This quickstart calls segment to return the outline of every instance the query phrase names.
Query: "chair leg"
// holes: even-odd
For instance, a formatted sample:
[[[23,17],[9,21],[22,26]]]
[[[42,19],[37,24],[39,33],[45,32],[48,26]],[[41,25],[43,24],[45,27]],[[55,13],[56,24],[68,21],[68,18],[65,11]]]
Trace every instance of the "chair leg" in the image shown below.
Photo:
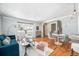
[[[71,50],[71,55],[72,57],[74,52],[72,48]]]
[[[24,56],[28,56],[27,51],[27,47],[25,45],[25,52]]]

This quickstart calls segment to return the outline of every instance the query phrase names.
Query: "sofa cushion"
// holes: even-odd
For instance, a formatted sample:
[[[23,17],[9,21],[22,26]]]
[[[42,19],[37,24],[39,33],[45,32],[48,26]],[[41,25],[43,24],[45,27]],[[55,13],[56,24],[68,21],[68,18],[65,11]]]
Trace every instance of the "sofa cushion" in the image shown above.
[[[17,44],[16,39],[12,39],[11,42],[11,44],[16,44],[16,42]]]
[[[2,42],[3,45],[9,45],[11,41],[12,40],[8,37],[6,37]]]
[[[0,35],[0,40],[3,40],[7,37],[5,35]]]

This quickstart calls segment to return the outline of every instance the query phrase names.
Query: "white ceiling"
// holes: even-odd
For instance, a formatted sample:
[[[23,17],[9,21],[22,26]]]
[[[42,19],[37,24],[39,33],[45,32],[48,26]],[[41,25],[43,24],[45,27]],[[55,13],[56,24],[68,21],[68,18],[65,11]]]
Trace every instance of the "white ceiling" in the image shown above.
[[[43,21],[49,19],[53,19],[55,17],[59,17],[68,15],[72,14],[74,8],[74,4],[72,3],[0,3],[0,13],[1,15],[5,15],[19,18],[30,20],[39,21]]]

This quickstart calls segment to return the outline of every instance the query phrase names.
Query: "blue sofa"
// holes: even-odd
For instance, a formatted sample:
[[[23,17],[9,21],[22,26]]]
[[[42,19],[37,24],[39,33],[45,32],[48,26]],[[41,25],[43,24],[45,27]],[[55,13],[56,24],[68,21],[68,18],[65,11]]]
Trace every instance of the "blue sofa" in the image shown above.
[[[14,35],[12,35],[7,37],[10,37],[11,41],[12,42],[8,45],[6,45],[0,46],[0,56],[19,56],[19,46],[16,41],[16,39]],[[5,39],[7,36],[5,35],[0,35],[0,39],[1,41]]]

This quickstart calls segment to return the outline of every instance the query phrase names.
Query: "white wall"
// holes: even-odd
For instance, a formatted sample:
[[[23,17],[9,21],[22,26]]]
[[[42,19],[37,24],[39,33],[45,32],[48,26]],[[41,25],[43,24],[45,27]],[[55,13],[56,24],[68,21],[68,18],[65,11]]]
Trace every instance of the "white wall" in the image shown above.
[[[1,15],[0,17],[0,35],[1,33]]]
[[[79,33],[79,15],[78,17],[78,35]]]
[[[15,26],[17,23],[17,21],[18,19],[8,17],[4,17],[3,15],[2,20],[2,33],[6,35],[8,35],[13,34],[11,35],[15,34],[16,30]]]
[[[50,22],[45,22],[48,23],[47,27],[48,26],[48,33],[52,29],[50,28],[49,24],[51,24],[53,22],[53,20],[55,21],[55,20],[61,20],[62,21],[62,29],[63,29],[63,33],[69,33],[69,34],[78,34],[78,20],[77,17],[72,17],[73,16],[63,17],[63,18],[56,18],[55,20],[53,19]],[[11,35],[16,33],[16,29],[15,26],[17,24],[18,21],[23,21],[17,18],[8,17],[4,16],[2,17],[2,33],[7,35]],[[35,27],[36,25],[39,25],[40,26],[40,29],[42,31],[42,34],[43,34],[43,28],[42,27],[43,26],[43,23],[42,24],[41,23],[35,23],[35,22],[33,22],[34,23],[34,30],[33,31],[34,31],[34,37],[35,37],[35,31],[36,31],[36,27]],[[25,21],[25,22],[30,22],[30,21]],[[0,30],[1,31],[1,30]],[[43,36],[43,35],[42,35]]]
[[[78,35],[79,33],[79,2],[78,4]]]
[[[63,33],[74,34],[78,34],[78,20],[76,16],[72,17],[67,17],[61,20],[62,22],[62,31]]]
[[[62,33],[67,34],[78,34],[78,17],[76,16],[65,16],[67,17],[63,17],[57,18],[43,22],[44,23],[48,23],[48,32],[52,31],[51,30],[51,23],[55,22],[57,20],[61,20],[62,24]],[[42,32],[42,34],[43,34],[43,33]]]
[[[17,30],[17,28],[15,27],[18,21],[21,22],[25,22],[25,23],[29,22],[30,23],[34,23],[34,22],[26,20],[26,21],[21,19],[10,17],[2,16],[2,33],[6,35],[12,35],[16,34]]]

